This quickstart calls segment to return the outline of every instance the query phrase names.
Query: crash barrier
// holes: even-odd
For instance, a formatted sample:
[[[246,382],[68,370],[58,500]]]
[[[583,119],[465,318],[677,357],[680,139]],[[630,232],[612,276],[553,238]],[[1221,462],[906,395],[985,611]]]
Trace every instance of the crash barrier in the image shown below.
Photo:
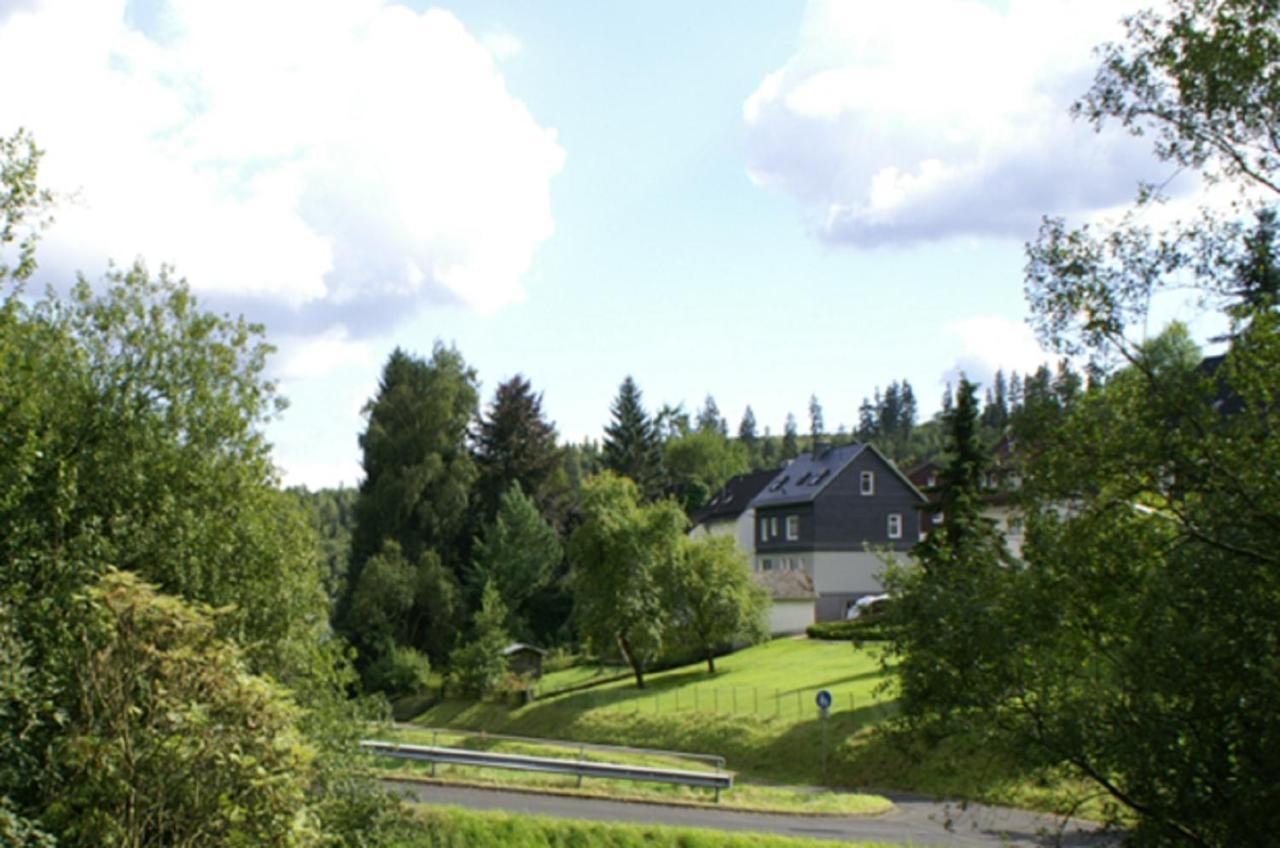
[[[377,755],[432,763],[487,768],[496,768],[577,776],[580,782],[584,777],[641,781],[683,785],[714,789],[717,802],[721,791],[732,788],[732,775],[719,772],[705,772],[600,762],[581,759],[571,759],[499,753],[447,747],[410,745],[378,740],[361,740],[361,750]]]

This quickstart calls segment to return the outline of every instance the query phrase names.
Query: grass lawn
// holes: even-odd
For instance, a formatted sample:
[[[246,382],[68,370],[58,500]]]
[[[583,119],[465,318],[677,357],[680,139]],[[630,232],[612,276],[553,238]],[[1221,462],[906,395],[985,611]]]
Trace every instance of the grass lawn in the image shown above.
[[[456,808],[412,805],[417,825],[400,844],[405,848],[420,846],[454,846],[470,848],[497,846],[504,848],[568,848],[572,846],[592,846],[596,848],[822,848],[839,845],[849,848],[890,848],[869,843],[843,843],[751,833],[733,833],[663,826],[605,823],[511,814],[460,810]]]
[[[955,738],[936,743],[893,737],[882,725],[893,709],[893,692],[880,665],[877,646],[855,650],[849,643],[783,638],[717,659],[717,675],[708,675],[704,662],[646,676],[647,689],[638,691],[630,679],[519,706],[446,700],[413,719],[418,725],[483,730],[493,733],[716,754],[726,757],[728,768],[747,781],[854,788],[895,789],[1046,810],[1068,809],[1082,788],[1053,775],[1027,773],[1016,766],[1016,757],[976,740]],[[824,729],[813,700],[818,689],[831,690],[835,703],[826,724],[826,765],[823,770]]]

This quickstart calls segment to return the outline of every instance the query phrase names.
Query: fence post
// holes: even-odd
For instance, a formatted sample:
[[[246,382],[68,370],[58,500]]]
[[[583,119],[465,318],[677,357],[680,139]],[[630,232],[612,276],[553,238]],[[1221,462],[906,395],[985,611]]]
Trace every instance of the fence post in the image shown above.
[[[438,747],[438,731],[432,731],[432,747]],[[431,776],[436,778],[436,762],[433,760],[431,764]]]
[[[581,745],[580,746],[578,759],[580,766],[584,759],[585,746]],[[577,778],[577,787],[582,788],[583,776],[581,770],[580,769]]]

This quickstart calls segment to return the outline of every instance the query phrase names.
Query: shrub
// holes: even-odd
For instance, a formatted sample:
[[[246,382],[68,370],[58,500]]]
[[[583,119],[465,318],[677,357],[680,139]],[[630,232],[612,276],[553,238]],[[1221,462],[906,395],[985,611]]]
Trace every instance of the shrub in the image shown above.
[[[385,693],[390,696],[418,694],[427,690],[431,668],[429,658],[421,652],[411,647],[392,645],[389,650],[382,654],[368,669],[367,678],[371,689]]]

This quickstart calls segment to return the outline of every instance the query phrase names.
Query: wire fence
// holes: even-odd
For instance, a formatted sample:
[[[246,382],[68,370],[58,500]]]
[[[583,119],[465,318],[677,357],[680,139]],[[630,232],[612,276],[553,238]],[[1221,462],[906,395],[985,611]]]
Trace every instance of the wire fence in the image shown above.
[[[642,691],[631,689],[586,690],[562,697],[579,709],[598,709],[636,714],[664,715],[682,713],[697,713],[717,715],[749,715],[767,718],[815,718],[818,714],[816,699],[819,689],[773,689],[761,687],[718,687],[696,686],[659,688]],[[855,694],[853,690],[832,691],[831,713],[852,711],[857,707]]]

